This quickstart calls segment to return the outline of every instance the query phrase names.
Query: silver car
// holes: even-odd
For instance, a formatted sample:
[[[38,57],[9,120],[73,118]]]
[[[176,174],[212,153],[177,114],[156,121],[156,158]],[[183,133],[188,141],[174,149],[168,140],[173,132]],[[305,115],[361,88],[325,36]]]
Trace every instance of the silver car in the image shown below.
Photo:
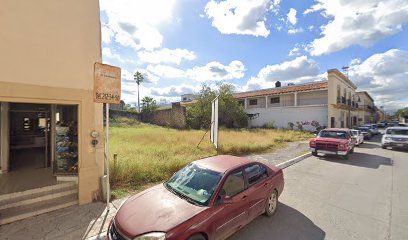
[[[381,145],[384,150],[388,147],[393,147],[408,148],[408,127],[390,127],[386,129],[384,134],[382,138]]]
[[[359,130],[351,129],[351,131],[353,135],[353,136],[356,140],[356,145],[358,146],[363,143],[364,143],[364,137],[363,133]]]

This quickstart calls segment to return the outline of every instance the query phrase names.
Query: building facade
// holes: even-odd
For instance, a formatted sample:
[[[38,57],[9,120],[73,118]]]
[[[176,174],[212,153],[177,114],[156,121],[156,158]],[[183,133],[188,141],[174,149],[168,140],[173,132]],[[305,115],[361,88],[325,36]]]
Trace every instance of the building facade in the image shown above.
[[[367,105],[374,107],[372,99],[366,91],[364,97],[356,91],[358,87],[353,84],[348,77],[336,69],[332,69],[327,71],[327,80],[296,85],[290,85],[282,87],[278,82],[275,88],[245,92],[234,94],[234,96],[244,108],[249,117],[249,127],[273,126],[278,128],[297,129],[311,131],[317,131],[323,128],[330,127],[352,127],[372,122],[370,117],[368,117]],[[367,101],[371,98],[371,102]]]
[[[51,181],[43,180],[41,187],[63,181],[71,181],[77,183],[77,204],[89,203],[100,194],[100,177],[104,174],[103,155],[103,125],[102,104],[93,103],[93,84],[94,64],[101,61],[101,42],[99,0],[62,0],[58,1],[46,0],[34,1],[12,0],[0,0],[1,11],[0,18],[0,100],[1,107],[0,118],[0,141],[1,170],[0,179],[3,190],[9,188],[8,192],[0,191],[0,195],[16,191],[20,191],[38,187],[34,181],[49,175]],[[18,183],[9,180],[19,174]],[[92,136],[92,132],[100,133]]]

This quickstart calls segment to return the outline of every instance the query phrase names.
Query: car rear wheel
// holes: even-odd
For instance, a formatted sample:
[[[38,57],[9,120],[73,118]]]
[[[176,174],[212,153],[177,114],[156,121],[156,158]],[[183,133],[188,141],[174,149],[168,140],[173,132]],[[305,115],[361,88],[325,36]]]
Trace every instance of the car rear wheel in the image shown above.
[[[206,240],[205,236],[204,236],[201,234],[196,234],[188,238],[188,240]]]
[[[278,194],[276,190],[274,190],[268,197],[266,200],[265,209],[265,215],[267,216],[271,216],[275,214],[277,208],[278,200]]]
[[[386,146],[382,145],[381,147],[384,149],[386,149]]]

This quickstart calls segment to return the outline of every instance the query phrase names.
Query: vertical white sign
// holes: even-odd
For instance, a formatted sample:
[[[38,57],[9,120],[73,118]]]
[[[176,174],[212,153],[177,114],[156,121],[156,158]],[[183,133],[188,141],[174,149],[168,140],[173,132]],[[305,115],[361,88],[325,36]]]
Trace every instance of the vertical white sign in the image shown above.
[[[218,148],[218,106],[219,100],[218,95],[212,102],[212,106],[211,125],[211,132],[210,136],[211,142],[216,146],[214,147]]]

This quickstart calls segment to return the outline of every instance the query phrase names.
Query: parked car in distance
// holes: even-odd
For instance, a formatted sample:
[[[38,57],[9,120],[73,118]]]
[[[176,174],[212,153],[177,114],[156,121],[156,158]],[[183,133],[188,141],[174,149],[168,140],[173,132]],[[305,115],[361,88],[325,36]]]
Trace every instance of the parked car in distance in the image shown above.
[[[366,124],[361,127],[366,127],[370,128],[370,131],[371,129],[373,135],[375,135],[379,134],[378,126],[375,124]]]
[[[392,148],[396,147],[403,148],[408,148],[408,127],[390,127],[385,130],[384,136],[383,134],[382,138],[381,145],[384,150],[388,147],[392,147]]]
[[[373,137],[373,134],[370,128],[366,127],[358,127],[354,129],[357,130],[361,131],[362,135],[363,133],[364,139],[368,140],[371,139],[372,135]]]
[[[356,139],[356,146],[358,146],[363,143],[364,143],[364,137],[363,133],[359,130],[351,129],[351,131],[353,135]]]
[[[312,154],[317,157],[318,153],[339,155],[343,157],[344,159],[348,159],[350,153],[354,153],[354,149],[356,140],[349,129],[341,128],[329,128],[320,131],[316,138],[312,139],[309,143]]]
[[[186,240],[225,239],[260,215],[272,216],[277,209],[278,199],[284,188],[284,181],[282,169],[244,158],[225,155],[221,155],[192,162],[173,175],[168,181],[146,190],[131,197],[123,203],[110,223],[107,234],[109,240],[128,239],[141,240],[145,239],[154,240]]]
[[[387,123],[385,122],[381,122],[377,123],[377,126],[380,128],[386,128],[387,127]]]

